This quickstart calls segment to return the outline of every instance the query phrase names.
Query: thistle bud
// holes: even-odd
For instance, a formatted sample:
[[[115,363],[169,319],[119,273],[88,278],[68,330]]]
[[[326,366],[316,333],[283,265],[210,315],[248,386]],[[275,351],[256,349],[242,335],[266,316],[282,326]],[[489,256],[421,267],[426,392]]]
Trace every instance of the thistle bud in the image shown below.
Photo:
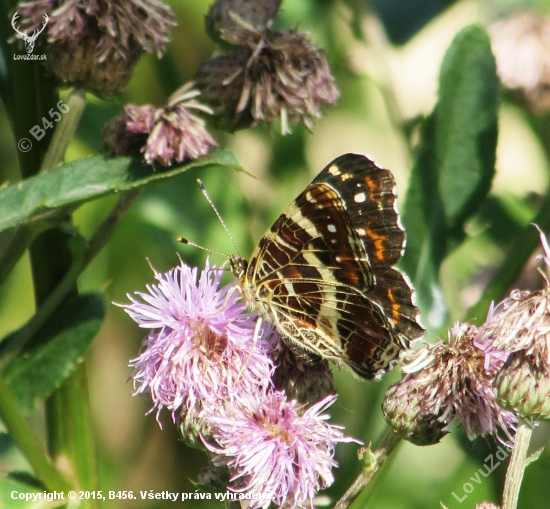
[[[415,378],[406,377],[403,380],[391,386],[386,392],[382,406],[383,417],[386,421],[399,436],[416,445],[423,446],[437,444],[447,433],[447,423],[441,419],[441,410],[434,412],[432,406],[426,400],[426,394],[419,391]]]
[[[550,373],[535,362],[532,355],[526,355],[522,350],[511,354],[496,378],[495,385],[499,402],[502,406],[516,412],[523,417],[537,420],[548,420],[550,416]]]

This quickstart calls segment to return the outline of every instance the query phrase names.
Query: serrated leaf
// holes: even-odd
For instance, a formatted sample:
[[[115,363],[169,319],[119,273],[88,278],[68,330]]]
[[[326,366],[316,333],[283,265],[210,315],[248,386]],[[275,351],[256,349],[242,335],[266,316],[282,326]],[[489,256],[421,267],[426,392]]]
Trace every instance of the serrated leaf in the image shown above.
[[[115,157],[93,157],[77,160],[13,185],[0,189],[0,231],[22,224],[38,220],[67,209],[71,210],[88,201],[111,194],[140,187],[154,181],[173,177],[190,169],[213,166],[223,166],[238,170],[242,169],[232,152],[227,150],[215,150],[208,156],[162,171],[156,171],[151,167],[129,158]]]
[[[495,64],[487,34],[481,27],[471,26],[461,31],[455,38],[446,54],[440,71],[439,99],[434,111],[425,121],[421,134],[421,141],[411,175],[411,179],[403,213],[403,221],[407,231],[407,248],[402,265],[413,281],[418,293],[419,303],[426,325],[434,327],[441,326],[445,318],[445,308],[439,283],[439,270],[444,259],[464,239],[464,224],[479,208],[489,193],[494,171],[497,135],[497,116],[499,88]]]
[[[100,294],[85,294],[69,300],[60,306],[36,334],[36,340],[28,344],[7,366],[4,372],[5,380],[17,399],[23,413],[27,414],[34,409],[39,402],[52,394],[69,375],[82,357],[99,330],[104,316],[104,305]]]

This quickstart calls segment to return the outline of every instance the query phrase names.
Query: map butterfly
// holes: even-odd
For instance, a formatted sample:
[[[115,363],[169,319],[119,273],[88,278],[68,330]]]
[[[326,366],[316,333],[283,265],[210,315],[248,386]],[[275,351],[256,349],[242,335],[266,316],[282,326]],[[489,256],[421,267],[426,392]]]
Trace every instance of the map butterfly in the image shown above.
[[[396,207],[395,181],[390,171],[379,167],[364,155],[345,154],[332,161],[290,205],[262,237],[248,262],[240,257],[230,257],[231,268],[239,281],[243,297],[250,307],[258,311],[263,319],[273,322],[289,346],[298,347],[320,357],[348,364],[357,375],[368,379],[377,377],[391,367],[401,352],[424,333],[414,301],[414,293],[407,277],[392,266],[402,257],[406,237]]]

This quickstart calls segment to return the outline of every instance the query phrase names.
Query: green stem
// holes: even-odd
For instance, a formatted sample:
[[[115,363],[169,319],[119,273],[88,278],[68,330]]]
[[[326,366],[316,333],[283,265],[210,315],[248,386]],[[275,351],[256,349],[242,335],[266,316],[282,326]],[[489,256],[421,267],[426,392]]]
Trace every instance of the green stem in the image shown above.
[[[18,448],[24,455],[29,462],[35,474],[49,491],[65,491],[70,490],[72,486],[64,476],[51,462],[41,444],[26,420],[22,415],[15,399],[2,377],[0,375],[0,417],[5,425]]]
[[[86,491],[98,491],[97,469],[89,397],[86,363],[80,363],[69,378],[64,383],[60,390],[55,392],[47,403],[48,410],[47,415],[49,423],[51,447],[58,451],[69,451],[75,470],[78,474],[78,484],[76,488]],[[81,501],[80,509],[92,509],[98,507],[98,500],[90,499]],[[70,421],[66,416],[71,416]]]
[[[532,427],[522,421],[519,425],[514,438],[514,445],[509,464],[507,469],[503,495],[502,509],[516,509],[521,485],[526,465],[527,452],[532,432]]]
[[[42,162],[40,169],[41,172],[48,171],[63,162],[66,151],[70,143],[74,137],[86,104],[86,94],[83,89],[75,88],[69,95],[66,102],[68,109],[66,113],[56,110],[61,116],[53,135],[47,151]]]
[[[392,431],[390,431],[379,448],[373,454],[368,449],[365,454],[370,454],[369,460],[365,465],[362,471],[352,485],[336,504],[333,509],[347,509],[353,502],[363,491],[401,441],[400,437]]]
[[[8,109],[12,114],[10,118],[13,127],[16,144],[25,138],[32,143],[32,148],[25,152],[18,147],[17,153],[20,165],[20,171],[22,178],[27,178],[38,173],[53,133],[50,129],[46,130],[42,138],[36,140],[31,133],[31,129],[42,125],[42,118],[48,118],[48,111],[59,102],[59,97],[53,83],[44,77],[40,62],[32,61],[11,61],[7,64],[10,69],[10,92],[9,96],[13,102]]]
[[[91,490],[96,490],[99,488],[98,484],[96,455],[89,397],[83,398],[78,396],[82,394],[89,394],[87,367],[86,363],[80,363],[75,371],[75,376],[70,378],[68,387],[67,387],[69,411],[74,418],[72,422],[73,436],[74,441],[73,448],[76,452],[76,458],[78,465],[79,478],[83,486],[87,487]],[[89,507],[95,507],[98,501],[91,499],[87,502]]]

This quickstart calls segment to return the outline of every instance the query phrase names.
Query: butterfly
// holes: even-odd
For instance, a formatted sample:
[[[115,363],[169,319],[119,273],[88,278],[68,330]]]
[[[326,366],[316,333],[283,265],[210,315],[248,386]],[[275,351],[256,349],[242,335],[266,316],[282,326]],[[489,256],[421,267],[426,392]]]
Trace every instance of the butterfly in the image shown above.
[[[394,364],[401,351],[409,348],[412,342],[424,334],[410,281],[403,273],[392,267],[402,256],[405,243],[405,231],[401,225],[396,203],[395,181],[390,171],[379,167],[365,155],[348,153],[337,158],[324,168],[263,235],[248,261],[241,257],[231,256],[230,263],[244,298],[250,308],[258,311],[262,319],[271,321],[289,345],[337,363],[345,363],[359,376],[368,379],[377,378]]]

